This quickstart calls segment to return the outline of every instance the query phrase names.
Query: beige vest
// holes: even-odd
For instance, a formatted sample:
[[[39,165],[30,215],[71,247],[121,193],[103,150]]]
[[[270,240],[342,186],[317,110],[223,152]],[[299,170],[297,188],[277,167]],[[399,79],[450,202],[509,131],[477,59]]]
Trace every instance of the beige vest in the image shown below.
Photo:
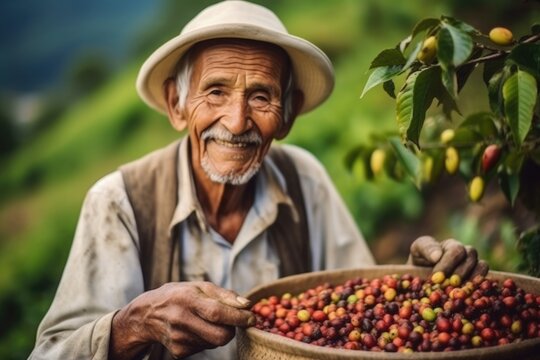
[[[177,141],[142,158],[120,167],[129,200],[133,208],[140,242],[140,259],[144,282],[145,290],[154,289],[168,282],[181,281],[181,270],[180,236],[177,226],[170,233],[169,226],[178,201],[178,147],[181,142]],[[268,230],[268,238],[280,258],[280,277],[311,271],[312,267],[309,236],[304,201],[297,172],[291,159],[280,146],[273,146],[268,154],[273,160],[283,174],[287,182],[288,193],[297,208],[300,222],[295,222],[288,206],[280,205],[276,221]],[[163,346],[157,344],[152,347],[150,360],[173,359]]]

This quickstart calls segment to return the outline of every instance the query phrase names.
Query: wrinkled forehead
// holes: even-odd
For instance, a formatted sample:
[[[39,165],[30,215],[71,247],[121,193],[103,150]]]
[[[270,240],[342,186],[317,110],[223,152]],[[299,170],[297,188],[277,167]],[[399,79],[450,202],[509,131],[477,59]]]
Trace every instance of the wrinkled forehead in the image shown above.
[[[196,44],[189,50],[190,56],[197,57],[204,50],[218,49],[227,47],[237,49],[240,51],[244,51],[248,52],[252,51],[260,53],[287,63],[289,62],[289,58],[285,50],[274,44],[255,40],[227,38],[220,38],[218,39],[213,39],[200,42]]]
[[[276,66],[280,73],[283,81],[287,78],[290,70],[290,60],[288,54],[280,47],[270,43],[252,40],[240,39],[227,39],[213,39],[197,43],[190,49],[187,55],[189,62],[193,65],[202,60],[207,62],[209,56],[217,56],[218,61],[221,54],[233,54],[243,59],[252,58],[256,62],[266,62],[271,65]]]

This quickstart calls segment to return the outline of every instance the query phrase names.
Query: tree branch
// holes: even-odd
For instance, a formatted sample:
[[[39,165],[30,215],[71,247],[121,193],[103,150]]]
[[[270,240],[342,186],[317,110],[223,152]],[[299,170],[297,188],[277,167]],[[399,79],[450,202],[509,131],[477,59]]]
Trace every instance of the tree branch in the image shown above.
[[[471,60],[459,66],[459,67],[481,63],[496,59],[501,58],[508,54],[510,52],[508,51],[502,51],[502,50],[491,54]],[[532,43],[533,43],[540,40],[540,34],[535,34],[526,39],[521,42],[521,44]]]

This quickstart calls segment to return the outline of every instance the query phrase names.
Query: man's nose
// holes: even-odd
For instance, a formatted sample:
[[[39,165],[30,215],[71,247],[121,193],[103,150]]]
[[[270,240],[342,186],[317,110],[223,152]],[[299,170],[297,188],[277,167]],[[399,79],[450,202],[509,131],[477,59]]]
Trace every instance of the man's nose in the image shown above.
[[[252,122],[250,116],[250,111],[248,103],[243,96],[237,96],[229,101],[225,110],[225,113],[222,119],[222,123],[231,133],[236,134],[241,134],[245,132],[251,128]]]

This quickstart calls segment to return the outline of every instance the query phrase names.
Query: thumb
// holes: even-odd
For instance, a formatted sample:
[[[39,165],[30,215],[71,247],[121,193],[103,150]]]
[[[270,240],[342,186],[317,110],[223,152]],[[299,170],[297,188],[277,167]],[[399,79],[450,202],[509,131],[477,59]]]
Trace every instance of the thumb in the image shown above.
[[[438,262],[442,256],[443,252],[441,245],[431,236],[422,236],[415,240],[411,245],[410,252],[413,264],[420,265],[432,265]]]

